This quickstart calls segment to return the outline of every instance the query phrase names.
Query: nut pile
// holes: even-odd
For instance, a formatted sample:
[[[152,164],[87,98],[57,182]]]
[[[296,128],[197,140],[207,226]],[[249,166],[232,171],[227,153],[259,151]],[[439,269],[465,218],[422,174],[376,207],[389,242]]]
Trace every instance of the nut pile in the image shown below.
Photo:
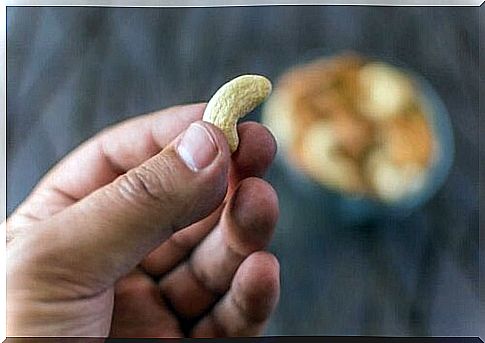
[[[264,109],[263,121],[272,129],[289,161],[317,181],[327,186],[348,193],[371,196],[390,203],[421,189],[436,148],[432,131],[427,119],[426,110],[412,78],[404,72],[388,64],[367,59],[355,54],[345,54],[326,59],[320,59],[291,69],[281,77]]]

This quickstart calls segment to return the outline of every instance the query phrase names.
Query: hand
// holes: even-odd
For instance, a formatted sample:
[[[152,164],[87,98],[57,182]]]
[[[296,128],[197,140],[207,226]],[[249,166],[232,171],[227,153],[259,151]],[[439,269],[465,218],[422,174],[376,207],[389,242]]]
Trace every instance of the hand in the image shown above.
[[[142,336],[149,337],[257,335],[261,333],[268,318],[277,303],[279,292],[279,266],[275,256],[263,251],[269,242],[278,216],[277,196],[271,186],[260,178],[271,163],[276,149],[275,140],[261,124],[250,122],[239,125],[240,144],[238,150],[231,156],[223,133],[213,125],[201,121],[204,104],[170,108],[161,112],[138,117],[105,130],[76,149],[48,173],[25,201],[7,221],[7,335],[12,336]]]

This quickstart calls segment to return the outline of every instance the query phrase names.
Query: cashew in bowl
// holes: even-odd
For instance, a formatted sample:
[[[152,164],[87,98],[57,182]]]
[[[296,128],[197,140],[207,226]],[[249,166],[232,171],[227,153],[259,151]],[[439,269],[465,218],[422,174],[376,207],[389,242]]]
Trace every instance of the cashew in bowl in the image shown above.
[[[391,160],[384,151],[375,151],[370,156],[365,167],[367,176],[369,181],[373,187],[375,193],[382,200],[390,202],[395,201],[407,194],[415,194],[421,189],[425,181],[425,168],[422,167],[415,163],[408,163],[400,166]]]
[[[382,62],[371,62],[361,68],[359,79],[361,88],[365,91],[359,103],[363,114],[377,120],[390,118],[399,114],[408,104],[412,102],[414,95],[413,85],[409,78],[396,68]]]
[[[332,125],[321,121],[311,126],[304,138],[301,151],[301,162],[307,172],[320,182],[324,183],[333,188],[340,189],[355,193],[364,192],[364,184],[362,178],[359,173],[358,165],[351,159],[339,153],[339,143],[333,129]]]

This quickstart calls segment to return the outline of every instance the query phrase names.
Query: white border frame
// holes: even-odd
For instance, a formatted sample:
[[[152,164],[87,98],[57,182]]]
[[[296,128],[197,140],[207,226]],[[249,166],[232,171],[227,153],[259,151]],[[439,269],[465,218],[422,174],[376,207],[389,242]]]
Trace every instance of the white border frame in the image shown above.
[[[6,6],[86,6],[109,7],[216,7],[249,6],[292,5],[354,5],[379,6],[481,6],[485,0],[382,0],[378,1],[368,0],[301,1],[295,0],[267,0],[263,1],[253,0],[140,0],[136,1],[130,0],[74,0],[69,3],[65,0],[5,0],[1,0],[0,7],[0,81],[2,86],[0,98],[0,106],[2,110],[0,118],[0,154],[1,158],[0,177],[0,223],[0,239],[1,243],[0,257],[0,343],[6,339],[6,257],[5,247],[6,241],[5,225],[6,211],[6,185],[7,181],[6,162],[6,58]],[[479,30],[482,31],[481,24]],[[481,305],[484,306],[480,298]]]
[[[6,337],[6,250],[6,226],[4,222],[6,215],[6,143],[6,57],[6,6],[2,5],[0,9],[0,81],[2,85],[0,99],[0,107],[2,110],[0,117],[0,154],[1,158],[0,175],[0,205],[1,209],[0,216],[0,222],[3,222],[0,226],[0,239],[1,243],[0,256],[0,272],[1,276],[0,281],[0,339],[3,343]]]
[[[322,1],[286,0],[182,0],[140,0],[136,1],[132,0],[74,0],[70,1],[62,0],[6,0],[6,6],[87,6],[120,7],[221,7],[244,6],[260,6],[283,5],[353,5],[376,6],[480,6],[485,0],[384,0],[344,0]]]

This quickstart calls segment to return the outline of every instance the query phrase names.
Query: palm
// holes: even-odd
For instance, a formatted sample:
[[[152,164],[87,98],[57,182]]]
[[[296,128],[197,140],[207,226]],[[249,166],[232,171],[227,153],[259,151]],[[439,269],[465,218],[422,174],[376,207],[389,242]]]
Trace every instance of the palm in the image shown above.
[[[161,299],[158,285],[147,275],[143,273],[135,273],[120,280],[117,289],[115,307],[111,330],[111,336],[128,337],[182,337],[183,333],[180,329],[180,322]]]

